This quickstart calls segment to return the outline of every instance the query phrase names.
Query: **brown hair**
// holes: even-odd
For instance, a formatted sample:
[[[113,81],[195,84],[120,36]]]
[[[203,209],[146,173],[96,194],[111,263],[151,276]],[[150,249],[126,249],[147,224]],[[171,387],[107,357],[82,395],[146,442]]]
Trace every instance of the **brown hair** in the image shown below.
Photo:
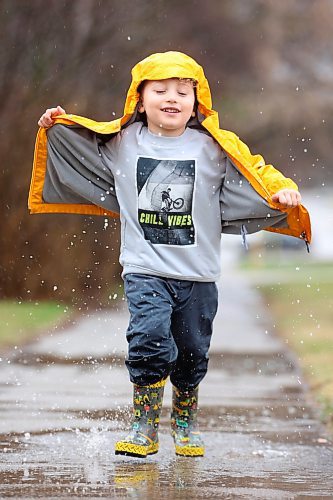
[[[192,83],[194,89],[195,89],[197,85],[197,81],[195,79],[189,78],[176,78],[180,81],[186,83]],[[138,85],[137,90],[137,92],[141,95],[143,91],[145,85],[148,80],[144,80]]]

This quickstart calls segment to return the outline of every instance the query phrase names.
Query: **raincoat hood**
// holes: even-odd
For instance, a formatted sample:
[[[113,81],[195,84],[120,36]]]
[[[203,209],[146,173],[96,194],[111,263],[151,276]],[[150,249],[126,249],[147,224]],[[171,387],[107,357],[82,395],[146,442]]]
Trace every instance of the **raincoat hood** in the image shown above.
[[[210,88],[202,67],[193,59],[187,55],[179,52],[170,51],[163,53],[156,53],[144,59],[134,66],[132,70],[132,82],[128,91],[124,109],[124,117],[131,117],[135,111],[139,97],[137,90],[140,84],[146,80],[159,80],[171,78],[185,78],[193,79],[197,82],[196,87],[196,94],[199,106],[198,110],[206,117],[216,113],[212,109],[212,102]]]
[[[208,133],[216,140],[226,153],[238,173],[253,189],[268,206],[280,214],[285,212],[286,224],[270,225],[269,221],[264,228],[261,224],[260,228],[302,238],[308,243],[311,239],[311,231],[309,215],[306,209],[302,205],[291,209],[283,207],[279,204],[272,202],[271,196],[283,188],[297,189],[296,185],[292,180],[285,177],[271,165],[266,165],[262,155],[252,155],[248,147],[232,132],[220,129],[218,113],[212,109],[212,102],[210,88],[202,67],[195,60],[183,53],[174,51],[152,54],[135,65],[132,70],[132,79],[125,102],[123,116],[118,119],[107,122],[97,122],[81,116],[68,114],[58,116],[55,120],[55,124],[62,124],[68,127],[79,128],[93,132],[100,136],[111,136],[141,117],[137,110],[140,97],[138,90],[139,85],[146,80],[161,80],[169,78],[187,78],[196,80],[196,95],[198,106],[195,126]],[[107,205],[91,197],[84,203],[82,198],[87,198],[85,189],[80,193],[79,204],[75,196],[62,199],[51,198],[47,201],[44,195],[48,164],[48,137],[46,129],[40,127],[37,137],[35,151],[33,172],[29,196],[29,208],[31,213],[78,213],[92,215],[105,215],[118,216],[119,208],[116,203]],[[74,178],[70,181],[66,180],[66,191],[72,190],[77,193],[77,182]],[[222,224],[225,211],[221,209]],[[86,173],[82,178],[88,179]],[[232,202],[238,203],[235,197]],[[55,189],[59,193],[59,185]]]

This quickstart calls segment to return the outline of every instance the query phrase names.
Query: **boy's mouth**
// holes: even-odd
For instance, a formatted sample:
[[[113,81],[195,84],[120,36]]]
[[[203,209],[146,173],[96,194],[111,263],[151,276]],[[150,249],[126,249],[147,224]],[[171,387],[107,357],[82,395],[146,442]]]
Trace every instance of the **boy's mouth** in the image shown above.
[[[162,108],[163,113],[164,112],[171,113],[178,113],[181,111],[176,108],[166,107],[167,108]]]

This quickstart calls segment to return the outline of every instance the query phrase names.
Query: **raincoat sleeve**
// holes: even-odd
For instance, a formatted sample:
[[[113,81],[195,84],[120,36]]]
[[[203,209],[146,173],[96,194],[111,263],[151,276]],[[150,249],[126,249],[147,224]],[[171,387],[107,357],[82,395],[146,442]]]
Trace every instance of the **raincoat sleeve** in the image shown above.
[[[112,158],[105,156],[105,140],[110,139],[77,124],[60,124],[54,125],[46,131],[41,129],[37,138],[34,166],[29,198],[29,206],[31,213],[75,213],[91,215],[106,215],[117,216],[119,209],[110,162]]]
[[[242,232],[254,232],[263,229],[301,238],[307,242],[311,242],[311,227],[309,215],[305,207],[301,205],[292,208],[282,206],[278,203],[272,201],[272,195],[285,188],[298,190],[297,186],[291,179],[287,178],[271,165],[266,165],[262,155],[253,155],[247,145],[239,139],[235,133],[220,129],[216,134],[217,140],[226,152],[230,162],[227,162],[226,179],[221,189],[220,200],[222,224],[222,231],[236,234]]]
[[[259,154],[253,156],[248,146],[237,137],[237,148],[241,155],[246,159],[248,166],[255,175],[259,177],[269,193],[272,195],[285,188],[298,190],[298,186],[291,179],[286,177],[279,171],[270,164],[265,164],[265,159]]]

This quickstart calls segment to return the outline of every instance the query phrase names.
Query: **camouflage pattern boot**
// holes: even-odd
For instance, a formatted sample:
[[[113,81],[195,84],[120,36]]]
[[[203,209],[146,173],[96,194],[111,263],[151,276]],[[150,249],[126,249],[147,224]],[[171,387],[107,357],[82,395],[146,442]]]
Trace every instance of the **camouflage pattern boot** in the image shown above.
[[[159,448],[158,435],[159,418],[162,405],[163,393],[166,380],[163,380],[152,385],[146,386],[139,386],[134,383],[133,408],[133,414],[134,418],[131,431],[125,439],[117,442],[115,446],[115,454],[144,458],[148,455],[157,453]]]
[[[204,443],[202,441],[198,425],[197,417],[198,387],[192,390],[186,391],[181,391],[175,387],[173,387],[171,423],[171,430],[174,440],[176,455],[185,456],[203,456],[205,451]]]

